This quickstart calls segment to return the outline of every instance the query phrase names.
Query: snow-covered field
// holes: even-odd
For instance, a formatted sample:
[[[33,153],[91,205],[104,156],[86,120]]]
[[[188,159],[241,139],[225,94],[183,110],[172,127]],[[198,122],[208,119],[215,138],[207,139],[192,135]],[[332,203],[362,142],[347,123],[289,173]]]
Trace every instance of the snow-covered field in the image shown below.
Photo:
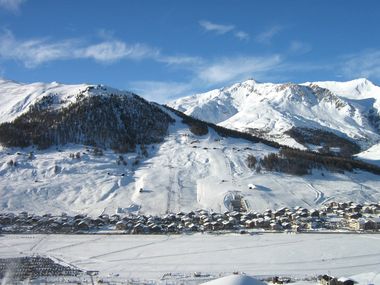
[[[237,271],[256,276],[271,275],[282,275],[300,278],[311,277],[321,274],[329,274],[337,276],[354,276],[362,284],[380,284],[380,235],[371,234],[267,234],[239,235],[235,234],[223,235],[193,234],[195,235],[176,235],[172,236],[152,235],[145,236],[121,235],[8,235],[0,236],[0,257],[11,257],[35,254],[53,257],[85,270],[98,270],[103,277],[109,275],[127,279],[132,278],[159,280],[165,273],[191,273],[195,272],[210,273],[216,276],[221,273],[225,275]]]
[[[263,171],[257,174],[247,167],[246,158],[250,154],[260,157],[277,150],[261,144],[254,144],[240,139],[222,138],[211,130],[207,136],[197,137],[190,133],[187,125],[178,122],[171,127],[169,135],[163,143],[147,147],[149,154],[148,158],[140,157],[138,166],[133,164],[138,154],[133,152],[123,156],[128,165],[116,164],[119,155],[109,150],[104,152],[104,156],[94,156],[82,146],[67,146],[58,151],[54,148],[47,151],[36,151],[33,159],[28,159],[28,150],[4,149],[0,151],[0,207],[2,211],[28,211],[32,213],[86,213],[97,216],[103,212],[113,214],[118,207],[126,212],[138,210],[148,214],[163,214],[167,212],[186,211],[203,208],[220,212],[225,211],[224,198],[231,191],[240,191],[249,205],[250,209],[262,211],[268,208],[275,209],[284,206],[292,207],[299,206],[310,208],[317,207],[327,201],[379,202],[380,198],[380,182],[378,176],[364,172],[342,174],[316,171],[311,175],[301,177]],[[70,158],[70,153],[81,152],[81,159]],[[17,162],[17,167],[8,165],[10,160]],[[248,184],[254,184],[256,189],[249,189]]]

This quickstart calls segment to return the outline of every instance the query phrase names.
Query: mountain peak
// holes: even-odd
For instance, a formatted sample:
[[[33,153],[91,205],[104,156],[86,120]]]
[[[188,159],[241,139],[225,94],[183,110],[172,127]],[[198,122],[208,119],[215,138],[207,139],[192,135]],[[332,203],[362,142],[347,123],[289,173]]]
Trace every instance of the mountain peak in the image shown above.
[[[251,85],[256,85],[254,84],[262,83],[258,81],[253,78],[248,78],[248,79],[242,82],[243,83]]]

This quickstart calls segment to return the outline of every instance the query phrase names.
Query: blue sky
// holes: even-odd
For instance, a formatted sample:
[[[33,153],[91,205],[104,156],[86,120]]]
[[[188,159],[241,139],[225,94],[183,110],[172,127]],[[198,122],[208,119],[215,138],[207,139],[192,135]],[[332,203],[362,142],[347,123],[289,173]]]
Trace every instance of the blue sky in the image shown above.
[[[102,0],[0,0],[0,76],[22,82],[55,81],[66,83],[101,83],[121,89],[131,90],[151,100],[162,102],[181,96],[206,91],[250,78],[265,82],[299,82],[323,80],[348,80],[364,76],[378,85],[380,81],[380,27],[379,23],[380,1],[374,0],[355,1],[345,0],[271,0],[267,1],[239,0],[230,1],[220,0],[150,0]]]

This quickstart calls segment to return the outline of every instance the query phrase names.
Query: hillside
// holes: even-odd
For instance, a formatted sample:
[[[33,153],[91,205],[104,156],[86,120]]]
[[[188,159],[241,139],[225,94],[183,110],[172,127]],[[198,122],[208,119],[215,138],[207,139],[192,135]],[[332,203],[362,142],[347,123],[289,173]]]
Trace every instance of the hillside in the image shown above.
[[[0,144],[7,147],[25,147],[33,145],[41,149],[71,143],[84,144],[99,147],[106,147],[124,151],[134,148],[136,144],[147,144],[162,141],[167,132],[168,126],[172,120],[169,116],[157,107],[138,96],[127,92],[123,92],[102,86],[81,86],[80,90],[77,85],[63,87],[53,83],[53,87],[40,86],[39,93],[35,88],[35,84],[28,85],[10,84],[14,88],[7,87],[10,83],[0,84],[0,90],[7,95],[1,96],[0,103],[4,101],[9,103],[2,105],[2,114],[6,114],[3,118],[8,121],[0,124]],[[7,109],[12,104],[11,111]]]
[[[220,212],[228,209],[230,196],[239,192],[246,202],[248,210],[300,206],[312,208],[330,200],[362,202],[377,202],[380,198],[378,169],[356,161],[326,155],[322,156],[297,151],[288,158],[278,144],[256,137],[192,119],[183,114],[146,101],[133,94],[95,86],[91,88],[84,91],[61,92],[60,98],[67,98],[71,93],[70,102],[55,101],[41,90],[33,90],[37,94],[41,94],[16,113],[2,109],[3,114],[10,114],[5,124],[17,128],[19,119],[27,125],[34,120],[49,131],[57,131],[56,125],[71,125],[74,134],[65,141],[58,140],[53,136],[52,145],[41,148],[34,144],[22,147],[4,146],[0,148],[0,211],[27,211],[35,213],[86,213],[90,214],[140,212],[148,214],[163,214],[168,212],[187,211],[202,208]],[[113,138],[118,142],[119,136],[97,136],[95,143],[88,143],[88,135],[97,132],[93,130],[78,135],[82,129],[74,126],[97,126],[100,130],[113,129],[120,113],[136,111],[136,115],[131,123],[132,129],[122,128],[127,132],[142,129],[141,133],[147,133],[144,126],[148,110],[153,124],[164,126],[158,140],[150,141],[148,136],[143,136],[143,140],[135,140],[135,148],[111,150],[108,139]],[[291,174],[294,168],[287,168],[294,158],[307,164],[299,175]],[[119,112],[111,112],[115,107],[112,100],[116,100],[116,104],[127,102]],[[27,102],[31,98],[20,93],[16,102]],[[102,100],[99,109],[90,107],[94,100]],[[272,170],[271,159],[280,153],[277,164]],[[46,112],[53,115],[54,120],[49,120],[42,116]],[[69,119],[62,115],[64,111],[70,114]],[[104,114],[103,120],[98,118],[95,114]],[[81,114],[94,119],[86,121]],[[66,90],[71,89],[67,86],[59,85]],[[59,137],[60,132],[52,132]],[[252,156],[257,161],[253,164]],[[34,130],[33,134],[41,134]],[[41,112],[34,112],[35,108]]]
[[[255,134],[291,147],[314,150],[326,146],[333,152],[339,151],[348,155],[359,152],[360,148],[364,150],[379,141],[379,120],[380,88],[365,79],[359,79],[354,81],[344,82],[322,82],[299,84],[288,83],[284,84],[262,83],[250,80],[227,87],[179,99],[167,104],[172,107],[187,114],[225,127]]]

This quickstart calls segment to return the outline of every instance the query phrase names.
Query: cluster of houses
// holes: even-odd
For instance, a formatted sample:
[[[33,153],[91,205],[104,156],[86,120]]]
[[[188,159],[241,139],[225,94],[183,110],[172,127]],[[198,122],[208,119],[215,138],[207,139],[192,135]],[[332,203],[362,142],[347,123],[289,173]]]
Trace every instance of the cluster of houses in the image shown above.
[[[354,285],[356,282],[350,278],[342,277],[339,278],[327,275],[322,275],[317,278],[319,282],[319,284],[324,285]]]
[[[342,203],[331,202],[318,209],[309,210],[301,207],[289,208],[285,207],[277,210],[267,210],[263,213],[251,212],[228,211],[223,213],[218,213],[205,210],[199,210],[188,212],[169,213],[163,216],[157,216],[138,214],[129,214],[123,217],[117,214],[111,215],[103,214],[96,218],[83,215],[70,216],[65,214],[55,216],[48,214],[40,216],[22,212],[18,214],[10,213],[0,213],[0,230],[4,233],[76,233],[103,231],[115,231],[119,233],[138,234],[162,234],[169,233],[202,232],[237,231],[243,233],[253,229],[257,229],[269,231],[292,231],[296,232],[326,230],[380,231],[380,203],[357,204],[352,202]]]

